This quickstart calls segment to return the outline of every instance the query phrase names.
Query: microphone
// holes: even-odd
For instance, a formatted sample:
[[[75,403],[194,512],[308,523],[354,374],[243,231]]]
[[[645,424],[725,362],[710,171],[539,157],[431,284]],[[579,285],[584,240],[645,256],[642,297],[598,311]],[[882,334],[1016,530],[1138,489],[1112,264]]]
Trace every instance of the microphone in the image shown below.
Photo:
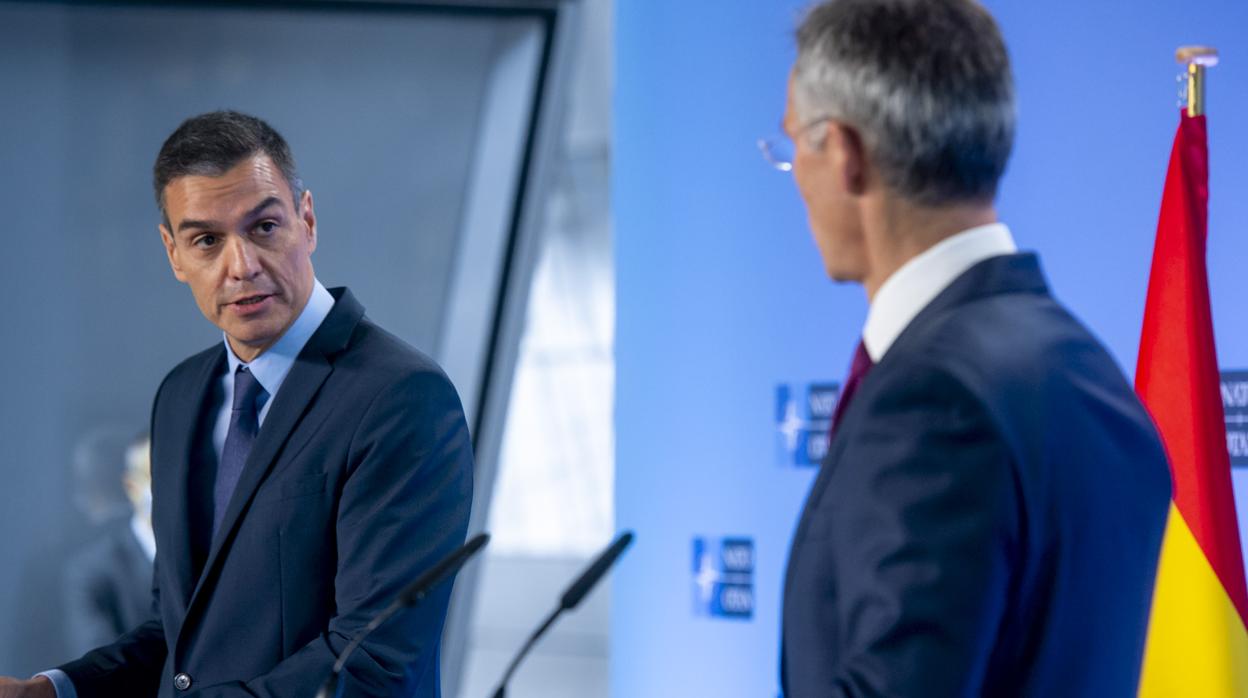
[[[561,613],[575,608],[613,565],[631,543],[634,537],[632,531],[626,531],[615,540],[566,590],[561,597],[559,606],[549,615],[541,625],[528,639],[508,667],[491,698],[505,698],[505,691],[507,683],[523,659],[541,636],[550,628]]]
[[[329,676],[316,695],[317,698],[332,698],[336,695],[339,681],[339,676],[348,658],[371,632],[400,610],[418,605],[439,583],[459,570],[469,559],[486,546],[490,538],[489,534],[483,533],[473,538],[430,568],[402,590],[390,605],[377,614],[362,631],[357,634],[338,656]]]

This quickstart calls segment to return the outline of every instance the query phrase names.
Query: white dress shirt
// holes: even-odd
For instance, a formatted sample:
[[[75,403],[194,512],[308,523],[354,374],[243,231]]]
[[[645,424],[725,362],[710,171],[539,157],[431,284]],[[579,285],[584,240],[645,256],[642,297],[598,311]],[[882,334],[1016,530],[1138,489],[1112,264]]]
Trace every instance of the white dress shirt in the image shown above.
[[[863,331],[863,343],[873,363],[879,363],[897,338],[920,312],[958,277],[980,261],[1017,252],[1017,247],[1007,226],[1001,223],[994,223],[965,230],[943,240],[905,263],[880,286],[871,303]]]

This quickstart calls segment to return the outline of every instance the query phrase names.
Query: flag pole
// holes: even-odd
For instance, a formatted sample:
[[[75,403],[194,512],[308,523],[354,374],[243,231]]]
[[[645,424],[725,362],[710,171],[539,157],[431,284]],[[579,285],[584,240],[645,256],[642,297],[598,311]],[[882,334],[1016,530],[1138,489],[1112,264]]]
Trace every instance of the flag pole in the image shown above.
[[[1206,46],[1184,46],[1177,49],[1175,55],[1177,62],[1186,66],[1187,78],[1187,115],[1191,117],[1202,116],[1205,111],[1205,72],[1207,67],[1212,67],[1218,63],[1218,53],[1215,48]]]

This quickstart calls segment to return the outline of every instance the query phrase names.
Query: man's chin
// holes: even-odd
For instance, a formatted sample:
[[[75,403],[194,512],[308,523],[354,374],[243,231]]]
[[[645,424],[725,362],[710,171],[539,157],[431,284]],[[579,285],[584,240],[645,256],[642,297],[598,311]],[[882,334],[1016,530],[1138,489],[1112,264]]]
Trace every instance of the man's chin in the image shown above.
[[[276,333],[267,327],[248,326],[250,327],[237,327],[221,328],[229,339],[231,347],[239,354],[250,353],[257,355],[276,341]]]

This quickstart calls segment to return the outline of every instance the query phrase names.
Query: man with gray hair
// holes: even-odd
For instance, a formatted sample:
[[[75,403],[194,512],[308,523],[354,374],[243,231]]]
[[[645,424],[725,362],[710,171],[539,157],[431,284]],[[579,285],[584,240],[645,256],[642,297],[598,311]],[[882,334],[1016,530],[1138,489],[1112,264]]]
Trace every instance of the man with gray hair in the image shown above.
[[[808,210],[810,227],[830,278],[862,284],[871,306],[834,418],[829,448],[795,531],[785,583],[780,676],[787,698],[839,696],[1126,696],[1136,690],[1155,569],[1170,493],[1165,453],[1151,421],[1107,351],[1049,293],[1036,256],[1018,252],[1008,227],[997,221],[993,201],[1012,146],[1015,118],[1013,81],[1005,45],[993,17],[973,0],[830,0],[812,9],[800,25],[784,123],[793,153],[767,152],[782,169],[791,169]]]

